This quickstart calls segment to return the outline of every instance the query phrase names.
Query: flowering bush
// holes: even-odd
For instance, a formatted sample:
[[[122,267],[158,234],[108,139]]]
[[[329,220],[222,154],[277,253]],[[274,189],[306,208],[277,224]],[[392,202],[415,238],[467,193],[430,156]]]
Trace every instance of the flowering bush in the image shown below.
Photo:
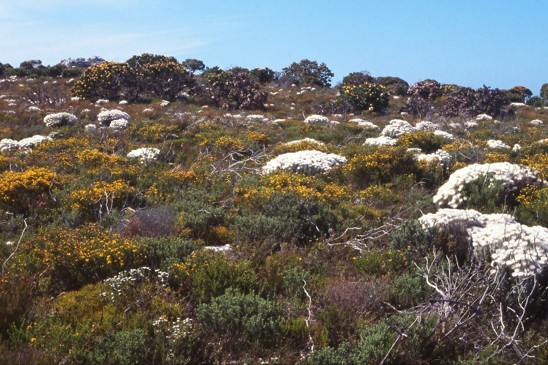
[[[397,139],[396,139],[389,137],[383,136],[379,136],[381,137],[375,137],[367,138],[364,143],[364,145],[375,146],[395,146],[397,143]]]
[[[323,142],[310,138],[305,138],[303,139],[295,140],[284,143],[280,145],[276,146],[274,151],[276,155],[279,155],[285,153],[301,151],[308,150],[315,150],[323,152],[327,152],[328,148]]]
[[[100,123],[106,126],[109,126],[112,121],[121,119],[124,120],[129,121],[131,118],[128,113],[125,112],[118,109],[115,109],[111,110],[104,110],[99,113],[97,117],[99,123]]]
[[[424,80],[415,83],[408,89],[407,94],[412,97],[420,97],[424,99],[428,99],[432,100],[438,98],[441,94],[441,86],[437,81],[433,80]]]
[[[346,163],[348,161],[345,157],[335,154],[329,154],[314,150],[306,150],[291,153],[287,153],[280,155],[267,163],[262,169],[262,172],[266,174],[279,170],[289,170],[311,174],[320,173],[325,173],[333,168]]]
[[[20,148],[25,149],[29,149],[34,147],[43,142],[48,141],[52,141],[52,139],[53,138],[40,135],[34,135],[34,136],[22,139],[18,142],[19,149]]]
[[[86,69],[81,76],[75,83],[72,91],[75,96],[87,99],[99,99],[120,100],[122,99],[133,100],[138,96],[138,73],[126,63],[108,62],[103,62]]]
[[[325,125],[329,125],[329,118],[326,117],[321,115],[313,114],[315,115],[310,115],[305,118],[304,123],[309,124]]]
[[[65,125],[71,125],[75,123],[77,119],[78,118],[74,115],[66,112],[62,112],[60,113],[50,114],[45,117],[44,118],[44,124],[49,127],[55,127]]]
[[[15,213],[27,213],[33,209],[46,204],[50,198],[48,194],[53,189],[56,176],[54,172],[46,168],[31,167],[27,170],[22,172],[12,171],[5,171],[0,174],[0,205]]]
[[[150,162],[156,160],[160,152],[160,150],[156,148],[139,148],[129,152],[127,155],[128,158],[137,158],[139,159],[141,163],[145,163]]]
[[[266,92],[262,91],[259,84],[251,78],[247,72],[229,70],[210,74],[206,76],[209,86],[207,93],[211,100],[220,107],[231,110],[236,109],[263,109],[268,95]]]
[[[498,267],[509,267],[512,271],[512,276],[519,278],[527,277],[539,273],[548,266],[548,228],[537,226],[531,227],[520,224],[509,214],[483,214],[475,210],[441,209],[434,213],[427,214],[418,219],[424,228],[437,227],[443,227],[455,221],[464,226],[475,249],[480,252],[486,250],[493,266]]]
[[[473,164],[460,169],[453,173],[447,182],[439,188],[433,199],[438,206],[443,207],[459,208],[463,206],[473,206],[476,202],[467,200],[469,199],[464,194],[467,186],[474,182],[479,182],[480,185],[486,188],[495,187],[499,195],[497,198],[503,197],[503,198],[516,193],[527,184],[532,184],[536,185],[545,183],[539,179],[534,171],[506,162],[498,162],[500,163],[482,164]]]
[[[387,137],[394,138],[398,138],[402,136],[407,133],[413,132],[416,129],[411,124],[404,120],[397,119],[393,119],[385,126],[381,133],[382,136]]]
[[[358,111],[362,111],[367,110],[377,112],[385,110],[388,105],[389,98],[384,86],[373,83],[365,82],[359,85],[349,84],[343,84],[340,89],[341,94],[340,98],[345,99]]]

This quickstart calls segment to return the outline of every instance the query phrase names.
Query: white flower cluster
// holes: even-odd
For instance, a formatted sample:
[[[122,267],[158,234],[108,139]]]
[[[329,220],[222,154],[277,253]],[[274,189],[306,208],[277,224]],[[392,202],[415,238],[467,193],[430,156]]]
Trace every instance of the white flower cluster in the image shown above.
[[[539,119],[534,119],[529,122],[529,125],[535,126],[539,126],[543,125],[543,121]]]
[[[452,161],[452,156],[447,152],[440,149],[435,152],[430,154],[419,154],[414,157],[420,162],[424,162],[428,164],[435,163],[440,163],[443,167],[448,168]]]
[[[483,214],[475,210],[441,209],[437,212],[424,215],[419,220],[424,228],[444,226],[454,221],[464,225],[474,248],[479,251],[487,250],[491,258],[491,264],[496,267],[501,266],[509,267],[512,271],[512,276],[521,278],[536,274],[548,267],[548,228],[537,226],[530,227],[519,223],[511,216],[507,214]]]
[[[34,136],[22,139],[23,140],[17,141],[9,139],[4,139],[0,140],[0,152],[10,151],[16,149],[30,149],[41,143],[45,141],[50,141],[54,140],[51,137],[47,136],[38,135],[34,135]]]
[[[111,121],[109,125],[109,128],[119,130],[125,129],[126,128],[128,124],[128,120],[124,119],[116,119],[112,121]]]
[[[298,140],[290,141],[283,144],[285,146],[293,146],[302,143],[313,144],[317,146],[325,146],[325,143],[318,141],[309,137]]]
[[[527,107],[527,104],[520,102],[513,102],[509,104],[511,105],[509,106],[514,107],[520,108],[523,107]]]
[[[367,138],[364,143],[364,145],[381,146],[395,146],[397,142],[397,140],[393,138],[382,136],[374,138]]]
[[[485,114],[478,114],[480,115],[476,116],[476,121],[493,120],[493,117],[489,116],[491,115]]]
[[[436,130],[432,133],[436,136],[440,136],[445,138],[445,139],[453,141],[454,139],[454,135],[450,133],[444,131],[438,130]]]
[[[354,118],[347,121],[350,123],[354,123],[358,125],[360,127],[366,129],[379,129],[379,127],[371,122],[358,118]]]
[[[404,135],[404,134],[412,132],[416,130],[411,124],[404,120],[398,119],[393,119],[385,126],[381,133],[382,136],[387,137],[394,138],[398,138]]]
[[[148,281],[161,284],[162,286],[166,286],[168,282],[169,273],[158,270],[153,270],[149,267],[144,266],[139,268],[123,271],[112,277],[105,280],[104,283],[109,287],[109,293],[103,292],[101,296],[108,297],[113,301],[118,297],[123,294],[124,291],[134,285]]]
[[[129,152],[127,155],[127,158],[139,158],[141,163],[145,163],[150,162],[156,160],[160,152],[160,150],[156,148],[139,148]]]
[[[166,100],[162,100],[160,103],[160,106],[163,107],[167,106],[171,103],[170,102]]]
[[[99,122],[104,125],[109,126],[113,121],[120,120],[125,120],[126,122],[130,120],[130,118],[129,114],[118,109],[113,109],[111,110],[104,110],[99,113],[97,117]]]
[[[508,149],[511,147],[500,140],[495,140],[491,139],[486,142],[486,146],[491,149]]]
[[[203,248],[204,250],[213,252],[218,253],[228,253],[232,252],[232,247],[230,244],[226,244],[222,246],[204,246]]]
[[[307,117],[306,117],[304,121],[304,123],[310,124],[329,125],[330,123],[328,118],[324,116],[320,115],[311,115]]]
[[[418,122],[415,126],[416,130],[435,130],[439,129],[439,125],[429,121],[420,121],[422,122]]]
[[[327,172],[333,168],[347,162],[345,157],[335,154],[329,154],[314,150],[307,150],[296,152],[283,154],[278,156],[270,161],[262,168],[262,172],[266,174],[274,172],[278,170],[291,170],[297,172],[312,173],[323,173]]]
[[[175,321],[169,321],[164,314],[157,319],[152,322],[152,325],[156,334],[164,334],[166,338],[173,342],[181,338],[183,338],[189,335],[191,331],[193,326],[191,318],[182,319],[178,316]],[[170,348],[170,353],[167,354],[173,356],[173,355]]]
[[[43,121],[47,127],[55,127],[65,125],[70,125],[74,124],[77,120],[76,116],[70,113],[65,112],[62,112],[58,113],[50,114],[44,117]]]
[[[453,208],[459,208],[467,197],[462,196],[462,191],[466,184],[473,182],[484,175],[487,179],[486,183],[491,183],[500,182],[505,190],[511,191],[528,184],[543,184],[544,182],[538,178],[532,170],[507,162],[498,162],[489,164],[472,164],[456,171],[451,175],[446,183],[439,188],[437,193],[434,195],[433,200],[438,206],[443,207],[447,206]]]
[[[20,148],[19,147],[18,141],[10,139],[3,139],[1,140],[0,141],[0,152],[4,152],[16,149]]]

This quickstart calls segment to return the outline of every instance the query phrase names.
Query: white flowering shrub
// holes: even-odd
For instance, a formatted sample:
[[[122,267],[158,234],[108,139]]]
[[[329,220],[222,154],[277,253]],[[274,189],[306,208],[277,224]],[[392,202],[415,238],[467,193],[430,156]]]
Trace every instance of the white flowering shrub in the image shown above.
[[[539,126],[543,125],[543,121],[539,119],[534,119],[529,122],[529,125],[535,126]]]
[[[53,138],[40,135],[36,135],[31,137],[25,138],[23,139],[18,142],[19,148],[23,148],[23,149],[35,147],[37,145],[45,141],[52,141],[52,139]]]
[[[129,152],[127,155],[127,158],[137,158],[139,159],[141,163],[145,163],[150,162],[156,160],[160,152],[160,150],[156,148],[139,148]]]
[[[481,177],[486,179],[482,184],[488,187],[496,184],[500,184],[503,193],[516,192],[528,184],[544,184],[544,182],[537,177],[534,171],[507,162],[500,162],[488,164],[472,164],[456,171],[451,175],[446,183],[439,188],[433,199],[434,203],[441,207],[446,207],[457,208],[461,207],[467,198],[463,193],[467,184],[478,181]]]
[[[97,117],[98,121],[99,122],[104,125],[108,126],[112,121],[122,119],[128,121],[131,119],[128,113],[122,111],[117,109],[113,109],[111,110],[104,110],[99,113]]]
[[[519,223],[511,216],[507,214],[483,214],[475,210],[441,209],[437,212],[424,215],[418,220],[424,228],[443,227],[453,222],[457,222],[463,225],[473,246],[476,251],[487,253],[494,267],[509,267],[512,271],[512,276],[522,278],[537,274],[548,267],[548,228],[537,226],[530,227]]]
[[[4,152],[12,150],[20,148],[19,147],[19,145],[17,141],[10,139],[4,139],[0,140],[0,152]]]
[[[379,129],[379,127],[373,123],[359,118],[353,118],[348,121],[349,123],[353,123],[358,125],[360,127],[366,129]]]
[[[47,115],[43,120],[44,124],[49,127],[55,127],[65,125],[70,125],[74,124],[77,120],[77,118],[75,115],[65,112],[59,112],[61,113],[56,113]]]
[[[246,120],[252,121],[267,122],[268,120],[269,119],[260,114],[252,114],[246,116]],[[237,117],[235,118],[238,119],[238,116],[237,115],[233,117]]]
[[[380,137],[371,138],[367,138],[364,143],[364,145],[379,146],[395,146],[397,143],[397,139],[392,138],[384,136],[380,136]]]
[[[87,132],[92,132],[96,130],[97,128],[98,127],[94,124],[88,124],[84,126],[84,131]]]
[[[327,117],[320,115],[311,115],[307,117],[306,117],[304,121],[305,123],[310,124],[329,125],[329,120]]]
[[[317,173],[324,173],[339,165],[345,164],[348,160],[344,157],[336,154],[329,154],[314,150],[306,150],[295,152],[282,154],[270,161],[262,168],[262,172],[265,174],[271,173],[278,170],[288,170],[312,174]]]
[[[454,136],[453,134],[444,131],[438,130],[436,130],[432,133],[436,136],[440,136],[445,138],[445,139],[453,141],[455,137]]]
[[[440,149],[433,153],[429,154],[423,154],[421,153],[416,155],[415,157],[419,162],[423,162],[429,164],[434,163],[438,163],[445,167],[449,167],[452,161],[452,157],[449,153],[445,151]]]
[[[166,287],[168,283],[169,273],[158,270],[153,270],[149,267],[144,266],[136,269],[132,269],[123,271],[112,277],[105,280],[104,282],[108,288],[108,292],[101,293],[102,296],[111,300],[114,301],[119,297],[139,284],[147,282],[151,282],[159,284]]]
[[[112,121],[111,121],[109,125],[109,128],[121,130],[126,128],[128,124],[128,121],[125,119],[117,119]]]
[[[167,106],[171,103],[170,102],[166,100],[162,100],[160,103],[160,106],[163,107]]]
[[[486,142],[486,146],[490,149],[510,149],[511,147],[500,140],[493,140],[491,139]]]
[[[384,128],[381,133],[382,136],[387,137],[394,138],[398,138],[407,133],[412,132],[416,130],[411,124],[404,120],[394,119],[389,122]]]

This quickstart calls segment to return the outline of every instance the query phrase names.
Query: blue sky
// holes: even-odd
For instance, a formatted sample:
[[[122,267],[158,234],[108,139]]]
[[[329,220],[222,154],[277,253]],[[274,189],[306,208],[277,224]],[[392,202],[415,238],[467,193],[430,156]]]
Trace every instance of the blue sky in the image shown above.
[[[306,58],[326,63],[335,74],[334,82],[354,71],[368,70],[373,76],[398,76],[412,83],[426,78],[472,87],[489,86],[503,89],[522,84],[538,94],[542,83],[548,83],[548,0],[542,0],[360,0],[169,0],[18,0],[0,0],[0,62],[15,65],[27,59],[41,59],[43,63],[53,65],[66,58],[87,57],[97,55],[109,60],[124,61],[133,55],[145,52],[174,56],[180,60],[195,58],[203,60],[207,66],[269,67],[278,71],[292,62]]]

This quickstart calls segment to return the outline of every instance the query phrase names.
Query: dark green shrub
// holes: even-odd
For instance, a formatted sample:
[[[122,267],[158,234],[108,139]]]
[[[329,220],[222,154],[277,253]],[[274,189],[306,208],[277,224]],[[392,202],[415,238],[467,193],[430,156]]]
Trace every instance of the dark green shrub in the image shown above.
[[[276,76],[276,73],[271,69],[267,67],[265,68],[257,68],[253,69],[249,72],[251,76],[255,78],[259,83],[264,84],[269,83],[275,80]]]
[[[336,227],[336,219],[325,204],[313,201],[293,193],[276,192],[265,201],[256,202],[257,204],[252,211],[245,211],[246,215],[237,216],[235,223],[239,241],[243,243],[249,243],[259,241],[263,241],[295,243],[301,245],[309,244],[321,237],[327,237],[331,228]]]
[[[459,89],[450,94],[444,102],[442,107],[441,114],[446,116],[455,117],[460,115],[467,116],[473,116],[476,112],[475,113],[476,100],[476,96],[474,90],[470,88],[459,88]]]
[[[393,306],[399,309],[407,309],[418,305],[424,302],[431,290],[425,282],[425,279],[415,274],[403,273],[402,275],[394,277],[391,281],[389,287],[389,300]]]
[[[186,59],[181,63],[184,68],[193,74],[195,74],[198,72],[203,72],[206,67],[202,60],[194,59]]]
[[[502,112],[502,109],[506,103],[506,99],[504,94],[501,90],[497,89],[492,89],[484,85],[483,87],[476,90],[476,97],[477,99],[475,107],[476,114],[485,113],[491,116],[500,116]]]
[[[248,72],[224,71],[217,72],[208,70],[204,73],[204,77],[207,81],[209,85],[207,92],[211,100],[218,106],[228,110],[239,109],[262,109],[267,99],[267,93],[260,89],[260,85],[249,76]]]
[[[376,77],[375,82],[379,84],[384,85],[387,91],[390,95],[405,96],[409,88],[409,84],[404,80],[398,77],[386,76],[388,77]]]
[[[365,71],[360,71],[362,72],[353,72],[349,74],[343,78],[341,84],[344,85],[361,85],[365,83],[375,83],[375,78],[372,77],[369,72]]]
[[[195,82],[192,74],[186,69],[184,65],[179,64],[174,57],[169,57],[144,53],[139,56],[134,56],[127,60],[127,64],[137,73],[138,77],[139,85],[142,91],[150,93],[160,98],[173,101],[179,92],[189,90],[193,87]]]
[[[537,96],[532,96],[534,97],[529,98],[526,103],[527,105],[535,107],[542,107],[546,105],[546,101],[542,98]]]
[[[219,351],[232,355],[247,351],[258,351],[275,345],[278,339],[281,312],[274,303],[253,293],[245,294],[230,288],[223,294],[212,299],[210,303],[204,303],[199,305],[195,311],[201,328],[208,343],[213,344],[213,355]]]
[[[300,85],[316,85],[322,87],[329,87],[331,79],[334,75],[325,63],[318,64],[316,61],[311,61],[307,59],[303,59],[299,63],[294,62],[289,66],[282,70],[283,77],[293,83]]]
[[[410,114],[414,117],[423,118],[429,115],[433,112],[433,107],[431,103],[428,99],[423,99],[425,98],[414,96],[416,97],[410,97],[400,111]]]
[[[546,83],[542,85],[539,93],[540,97],[544,98],[542,99],[548,100],[548,83]]]

